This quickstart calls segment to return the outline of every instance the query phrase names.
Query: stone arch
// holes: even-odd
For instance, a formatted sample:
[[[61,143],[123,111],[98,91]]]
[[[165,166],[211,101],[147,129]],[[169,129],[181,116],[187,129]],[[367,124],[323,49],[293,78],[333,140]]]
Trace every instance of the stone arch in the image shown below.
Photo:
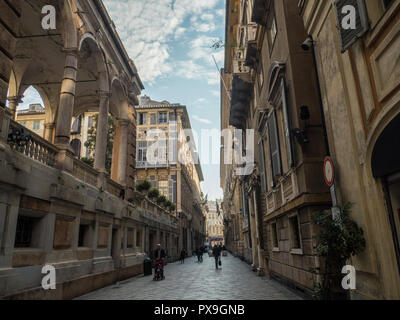
[[[367,147],[365,155],[365,170],[368,181],[375,181],[371,185],[371,196],[376,196],[374,203],[376,213],[386,212],[381,221],[385,228],[381,235],[391,235],[385,240],[391,239],[394,251],[387,252],[388,256],[393,254],[393,261],[397,261],[397,267],[400,273],[400,223],[397,217],[397,212],[400,208],[398,203],[400,198],[399,193],[393,193],[393,188],[399,188],[400,165],[400,153],[397,138],[400,132],[400,102],[397,105],[389,107],[381,111],[376,120],[367,141]],[[397,198],[397,203],[392,201]]]
[[[386,125],[384,129],[379,136],[374,146],[373,151],[371,157],[371,167],[374,178],[378,178],[387,176],[396,172],[400,172],[400,151],[399,144],[398,140],[393,138],[400,136],[400,113]]]
[[[111,90],[110,109],[110,113],[115,117],[119,119],[129,120],[129,112],[128,108],[129,108],[128,96],[124,87],[122,83],[118,77],[114,77],[111,82]]]
[[[366,146],[366,151],[365,156],[366,162],[366,166],[369,177],[375,178],[380,174],[374,174],[373,165],[373,159],[376,155],[376,148],[379,143],[379,139],[382,139],[382,135],[385,133],[385,129],[400,115],[400,103],[388,110],[382,110],[378,118],[375,122],[367,139]]]
[[[94,56],[99,77],[99,90],[103,92],[110,92],[109,77],[109,73],[103,48],[101,46],[94,36],[90,33],[85,33],[81,38],[79,44],[78,50],[81,52],[85,43],[88,42],[89,50],[93,50]]]
[[[69,49],[74,49],[78,47],[78,29],[76,25],[76,21],[75,19],[74,12],[76,8],[74,0],[57,0],[58,5],[61,9],[61,14],[63,23],[62,31],[64,42],[64,48]]]

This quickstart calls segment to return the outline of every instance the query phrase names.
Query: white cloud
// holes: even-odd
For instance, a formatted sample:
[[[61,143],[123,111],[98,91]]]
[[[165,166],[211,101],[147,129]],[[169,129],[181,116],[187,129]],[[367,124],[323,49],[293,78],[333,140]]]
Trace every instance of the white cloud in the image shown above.
[[[206,124],[211,124],[212,122],[210,120],[202,118],[196,115],[194,115],[193,118],[194,119],[198,121],[199,122]]]
[[[202,80],[206,81],[210,85],[215,85],[220,83],[220,78],[219,74],[215,68],[206,68],[202,65],[199,64],[192,60],[186,61],[180,61],[176,63],[176,68],[175,75],[188,79],[195,80]]]
[[[213,96],[220,97],[220,91],[216,90],[212,90],[210,91]]]
[[[221,1],[219,0],[134,0],[104,0],[104,3],[117,28],[119,34],[130,56],[138,67],[139,73],[143,81],[153,83],[158,77],[162,77],[171,72],[172,68],[172,62],[170,56],[170,50],[171,40],[183,36],[187,30],[182,26],[186,19],[194,15],[202,17],[199,21],[199,30],[205,32],[213,30],[213,22],[209,20],[213,15],[206,12],[212,9]]]

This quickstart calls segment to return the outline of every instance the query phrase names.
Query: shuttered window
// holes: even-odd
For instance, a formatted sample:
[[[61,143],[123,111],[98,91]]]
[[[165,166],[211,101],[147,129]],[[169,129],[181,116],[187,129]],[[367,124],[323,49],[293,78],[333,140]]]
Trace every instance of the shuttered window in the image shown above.
[[[260,167],[259,165],[260,171],[260,176],[262,191],[265,192],[267,191],[266,172],[265,168],[266,166],[265,162],[264,143],[262,139],[260,139],[258,145],[259,155],[259,159]]]
[[[282,79],[281,84],[282,107],[283,113],[284,122],[285,138],[286,142],[287,156],[288,168],[290,168],[294,166],[294,159],[293,144],[291,130],[291,125],[289,109],[287,98],[287,93],[286,88],[285,81],[286,80]]]
[[[334,4],[337,21],[341,43],[343,53],[345,51],[353,44],[367,32],[369,28],[369,22],[366,8],[365,4],[365,0],[336,0]],[[348,9],[355,11],[355,28],[349,28],[348,25],[351,21],[351,16],[352,12]]]
[[[269,141],[270,146],[271,168],[271,174],[272,172],[271,181],[271,185],[274,186],[275,184],[275,177],[282,175],[281,155],[279,141],[279,137],[277,123],[276,111],[274,109],[270,114],[268,121],[268,125]]]

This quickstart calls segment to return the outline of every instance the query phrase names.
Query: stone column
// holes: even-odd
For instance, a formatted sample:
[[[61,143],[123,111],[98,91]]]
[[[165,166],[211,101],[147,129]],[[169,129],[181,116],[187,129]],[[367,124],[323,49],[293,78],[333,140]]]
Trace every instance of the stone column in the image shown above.
[[[109,104],[110,94],[107,92],[100,92],[100,99],[98,119],[97,125],[96,146],[95,155],[94,168],[103,173],[105,172],[106,156],[107,144],[108,122]]]
[[[61,147],[68,148],[70,141],[71,123],[74,105],[76,85],[77,71],[78,60],[77,55],[77,49],[65,49],[66,55],[63,79],[61,87],[60,100],[57,117],[56,126],[56,131],[55,144]]]
[[[15,121],[17,120],[17,114],[18,104],[22,102],[20,97],[16,96],[12,96],[14,97],[8,97],[9,105],[9,109],[11,113],[11,119]]]
[[[113,154],[113,160],[112,171],[111,178],[116,181],[120,184],[124,186],[126,185],[127,168],[128,150],[128,127],[131,120],[120,119],[117,123],[116,134],[115,132],[114,148],[117,148]]]
[[[55,144],[60,150],[56,158],[57,164],[57,168],[61,170],[65,170],[69,172],[73,172],[73,165],[74,153],[72,149],[69,145],[70,141],[71,123],[74,105],[77,73],[77,67],[78,61],[76,49],[65,49],[66,54],[64,72],[63,78],[61,86],[60,99],[57,115],[56,125]]]
[[[42,223],[41,230],[44,230],[43,231],[40,235],[40,247],[48,254],[52,252],[53,250],[54,237],[56,218],[56,214],[52,213],[48,213],[45,217],[42,218],[41,223]],[[79,226],[78,228],[78,233],[79,231]]]
[[[52,143],[53,139],[53,131],[55,127],[55,123],[45,123],[44,128],[44,139]]]

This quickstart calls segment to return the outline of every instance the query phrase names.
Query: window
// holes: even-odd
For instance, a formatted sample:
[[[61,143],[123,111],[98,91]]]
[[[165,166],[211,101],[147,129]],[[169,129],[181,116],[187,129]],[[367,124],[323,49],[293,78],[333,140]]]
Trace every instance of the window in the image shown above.
[[[127,248],[133,248],[134,246],[134,229],[132,228],[128,228],[127,231]]]
[[[33,130],[40,130],[40,120],[35,120],[33,124]]]
[[[260,92],[263,87],[264,81],[264,76],[263,65],[262,61],[260,61],[258,69],[258,76],[257,74],[258,78],[259,90]]]
[[[139,229],[137,232],[136,239],[136,247],[141,248],[142,244],[142,233]]]
[[[289,217],[290,237],[290,241],[291,245],[292,253],[301,253],[297,250],[301,250],[302,246],[301,245],[300,226],[299,223],[298,216],[297,214],[290,217]]]
[[[277,223],[275,222],[271,224],[272,234],[273,249],[275,250],[278,249],[279,251],[279,240],[278,236]]]
[[[279,137],[278,128],[277,123],[276,112],[274,109],[269,116],[268,121],[268,129],[270,149],[271,166],[271,183],[273,188],[275,185],[275,178],[283,173],[282,172],[281,155]]]
[[[166,196],[169,200],[168,183],[169,182],[165,180],[163,181],[159,181],[159,188],[160,194]]]
[[[81,224],[79,228],[79,232],[78,247],[88,247],[90,246],[89,239],[89,225]]]
[[[294,157],[293,146],[291,130],[291,123],[290,119],[289,106],[287,100],[287,92],[286,88],[285,81],[286,80],[282,79],[281,84],[281,91],[282,107],[284,122],[285,137],[286,143],[287,158],[288,168],[292,168],[294,165]]]
[[[32,236],[34,229],[38,224],[38,221],[41,219],[30,217],[22,216],[18,216],[16,233],[15,242],[15,248],[27,248],[32,247]]]
[[[150,115],[150,124],[153,125],[157,124],[156,120],[157,121],[156,115],[157,114],[153,113],[151,114]]]
[[[176,114],[174,112],[170,112],[169,115],[170,122],[175,122],[176,120]]]
[[[157,182],[155,176],[150,176],[150,182],[152,186],[152,188],[157,188]]]
[[[138,116],[139,120],[139,125],[146,125],[147,123],[147,113],[139,113],[139,118]]]
[[[270,54],[271,54],[273,49],[277,34],[277,23],[274,8],[271,12],[268,24],[267,25],[267,38]]]
[[[261,183],[262,191],[265,192],[267,191],[267,183],[265,165],[265,157],[264,144],[262,139],[260,139],[258,144],[259,158],[259,166]]]
[[[160,112],[159,115],[159,124],[166,124],[168,121],[168,113],[166,112]]]
[[[138,150],[137,161],[141,161],[146,162],[147,160],[147,142],[138,142]]]

